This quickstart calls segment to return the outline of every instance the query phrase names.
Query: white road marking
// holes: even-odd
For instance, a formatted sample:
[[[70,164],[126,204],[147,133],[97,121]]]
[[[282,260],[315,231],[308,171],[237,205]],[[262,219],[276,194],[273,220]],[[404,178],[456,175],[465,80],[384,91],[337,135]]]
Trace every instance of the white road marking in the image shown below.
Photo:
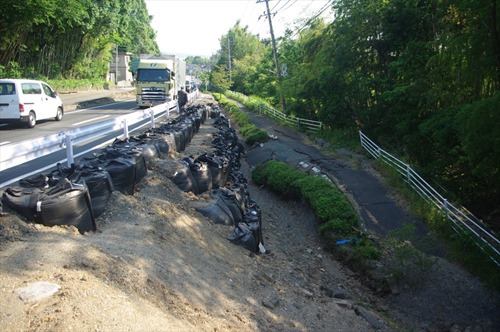
[[[103,119],[108,117],[111,115],[105,115],[103,116],[87,120],[72,124],[72,126],[77,126],[90,122]]]

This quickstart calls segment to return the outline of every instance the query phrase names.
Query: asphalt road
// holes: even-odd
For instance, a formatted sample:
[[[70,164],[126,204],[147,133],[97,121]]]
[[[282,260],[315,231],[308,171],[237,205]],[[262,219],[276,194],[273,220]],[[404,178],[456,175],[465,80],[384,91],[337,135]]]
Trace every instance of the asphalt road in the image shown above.
[[[339,159],[332,158],[325,153],[320,146],[311,143],[304,134],[283,126],[266,116],[246,111],[254,124],[260,128],[277,137],[277,139],[268,141],[261,146],[254,147],[246,152],[246,161],[253,166],[271,159],[281,161],[305,170],[310,169],[314,166],[331,179],[341,188],[361,215],[362,226],[371,234],[378,236],[384,236],[393,231],[400,230],[403,225],[412,223],[416,228],[416,240],[414,244],[420,251],[439,256],[443,256],[443,250],[431,237],[425,224],[412,215],[402,206],[396,200],[386,185],[372,173],[362,167],[354,167],[350,164]],[[304,163],[308,165],[308,169],[304,167]]]
[[[13,143],[25,142],[29,145],[36,138],[57,133],[87,125],[96,122],[106,121],[123,115],[137,111],[135,100],[123,101],[116,101],[112,98],[121,93],[128,94],[131,89],[115,90],[89,91],[70,94],[60,94],[65,106],[65,114],[62,121],[41,121],[35,128],[29,129],[5,125],[0,127],[0,153],[3,146]],[[5,186],[15,182],[22,178],[53,168],[58,163],[63,163],[67,158],[66,151],[64,149],[17,165],[0,171],[0,186]],[[73,145],[75,160],[91,154],[93,150],[120,135],[122,130],[104,134],[91,142]],[[140,128],[150,120],[145,120],[129,127],[129,131]],[[100,105],[93,107],[85,108],[87,105]]]

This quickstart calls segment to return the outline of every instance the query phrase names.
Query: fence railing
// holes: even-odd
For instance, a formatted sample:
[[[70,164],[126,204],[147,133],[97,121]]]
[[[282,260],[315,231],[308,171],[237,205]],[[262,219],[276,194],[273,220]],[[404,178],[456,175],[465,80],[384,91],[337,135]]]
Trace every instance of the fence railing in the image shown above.
[[[118,130],[122,130],[122,134],[117,137],[123,136],[125,138],[129,138],[129,127],[134,125],[146,119],[150,119],[150,127],[155,128],[155,121],[165,116],[168,118],[171,111],[178,111],[178,105],[176,100],[171,102],[140,110],[109,120],[99,122],[76,128],[66,130],[61,132],[19,142],[0,146],[0,172],[5,170],[50,154],[65,149],[67,158],[67,165],[70,166],[74,161],[73,146],[85,142],[90,142],[108,133]],[[199,93],[195,92],[189,95],[189,101],[194,100]]]
[[[258,103],[258,109],[259,113],[264,114],[280,122],[283,122],[293,127],[298,128],[302,128],[307,131],[317,131],[322,129],[323,125],[321,121],[312,120],[290,116],[284,113],[266,105],[262,103]],[[233,94],[239,99],[247,101],[250,97],[238,92],[228,91],[229,95]]]
[[[393,168],[403,177],[404,181],[418,193],[423,199],[432,204],[445,215],[452,223],[452,228],[458,234],[463,236],[470,235],[477,246],[491,258],[497,266],[500,266],[500,242],[495,235],[488,231],[480,220],[464,207],[456,207],[432,187],[417,173],[407,164],[401,161],[381,148],[360,131],[359,133],[361,144],[375,159],[379,159]]]

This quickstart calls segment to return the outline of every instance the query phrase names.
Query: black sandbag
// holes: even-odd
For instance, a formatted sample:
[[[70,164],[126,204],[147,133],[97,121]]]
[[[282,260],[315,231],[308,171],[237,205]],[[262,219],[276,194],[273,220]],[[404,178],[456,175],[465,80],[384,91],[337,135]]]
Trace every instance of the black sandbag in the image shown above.
[[[255,238],[255,225],[243,223],[238,223],[233,229],[229,239],[233,244],[239,245],[252,252],[257,253],[259,252],[259,247],[258,242]]]
[[[126,194],[133,195],[135,186],[147,173],[146,161],[141,151],[134,148],[126,148],[120,149],[109,147],[104,150],[104,157],[107,161],[104,167],[109,173],[113,181],[113,185],[117,191],[118,190]],[[120,174],[120,169],[124,171],[123,174]]]
[[[122,155],[111,159],[107,159],[104,165],[104,169],[110,174],[112,181],[114,189],[128,195],[133,195],[135,187],[136,161],[133,156]]]
[[[82,233],[96,230],[96,225],[88,189],[83,179],[79,183],[70,181],[62,181],[55,186],[48,189],[42,195],[37,203],[35,221],[40,222],[46,226],[63,225],[74,226]]]
[[[159,154],[156,146],[152,141],[145,139],[143,140],[138,138],[134,138],[134,142],[133,146],[141,151],[142,154],[145,159],[146,163],[150,161],[159,157]]]
[[[49,182],[52,187],[64,179],[74,180],[79,177],[83,178],[88,189],[91,200],[94,217],[96,218],[103,213],[111,197],[113,190],[114,190],[110,174],[103,168],[91,163],[82,163],[78,165],[73,164],[71,167],[67,167],[59,163],[57,163],[57,169],[48,174]]]
[[[223,156],[211,155],[205,154],[201,154],[196,160],[206,163],[211,174],[212,182],[212,187],[215,188],[223,187],[227,180],[229,169],[229,159]]]
[[[161,134],[162,138],[166,143],[168,146],[168,152],[173,151],[177,151],[176,143],[175,140],[175,136],[174,134],[170,132],[166,132],[166,133]]]
[[[244,220],[243,222],[250,225],[254,228],[256,228],[254,235],[257,244],[261,244],[264,245],[264,239],[262,233],[262,219],[260,207],[254,201],[250,199],[247,207],[247,211],[244,216]]]
[[[201,119],[200,115],[196,115],[192,117],[193,125],[195,134],[198,133],[201,125]]]
[[[244,209],[243,211],[237,199],[235,193],[230,190],[226,188],[220,188],[213,191],[213,194],[221,199],[226,205],[229,209],[233,217],[234,223],[237,224],[243,221]]]
[[[38,188],[34,187],[19,187],[10,187],[5,190],[2,196],[3,201],[7,207],[17,212],[32,222],[35,218],[36,210],[36,205],[40,197],[43,193],[43,189]]]
[[[196,209],[197,211],[217,224],[234,225],[234,219],[231,211],[226,204],[222,199],[218,197],[210,202],[208,206]]]
[[[191,172],[197,184],[199,194],[207,192],[212,190],[212,179],[210,171],[208,168],[207,164],[200,161],[197,161],[192,164]]]
[[[184,161],[181,161],[179,166],[173,176],[172,180],[182,191],[187,192],[191,192],[198,196],[199,192],[196,181],[193,177],[188,163]]]
[[[141,150],[137,148],[127,148],[123,149],[120,149],[119,152],[124,154],[128,156],[131,156],[135,158],[135,176],[134,180],[135,184],[139,183],[141,179],[145,177],[147,173],[147,167],[146,160]],[[108,158],[111,156],[107,156]]]
[[[157,135],[161,141],[165,143],[167,147],[165,152],[167,157],[170,151],[177,151],[177,146],[174,133],[172,131],[171,133],[171,128],[167,125],[164,124],[157,128],[151,129],[153,131],[154,135]],[[163,145],[160,149],[161,150],[166,148]]]
[[[49,180],[47,176],[40,173],[35,175],[28,177],[19,180],[19,184],[21,187],[28,188],[45,188],[49,186],[48,181]]]
[[[167,141],[162,137],[164,136],[153,132],[146,132],[144,133],[137,136],[137,137],[140,141],[145,142],[149,144],[154,146],[156,149],[156,157],[163,159],[164,159],[168,156],[169,150],[169,145]]]
[[[185,118],[182,124],[183,127],[185,127],[186,133],[186,142],[189,144],[192,140],[195,134],[195,129],[193,121],[189,118]]]
[[[111,177],[107,170],[101,169],[95,170],[81,170],[80,174],[85,181],[87,185],[89,192],[91,200],[94,216],[96,218],[100,216],[104,212],[107,205],[112,195],[114,189]]]
[[[198,194],[202,194],[202,193],[210,191],[212,188],[212,179],[210,171],[207,164],[201,161],[193,159],[192,157],[188,157],[181,159],[189,165],[190,170],[193,177],[196,182],[198,190]]]
[[[171,133],[174,137],[175,143],[175,150],[176,152],[180,152],[184,150],[185,147],[184,136],[183,132],[177,128],[171,128]]]
[[[238,203],[240,208],[244,215],[246,212],[246,202],[248,195],[249,197],[248,189],[246,188],[246,184],[241,182],[239,182],[229,187],[228,187],[234,195],[236,200]]]
[[[81,178],[74,182],[67,179],[58,182],[55,186],[43,189],[18,187],[14,188],[7,188],[3,195],[3,200],[7,206],[27,218],[28,220],[43,224],[47,226],[62,225],[74,226],[82,233],[96,230],[95,219],[88,189],[83,179]]]

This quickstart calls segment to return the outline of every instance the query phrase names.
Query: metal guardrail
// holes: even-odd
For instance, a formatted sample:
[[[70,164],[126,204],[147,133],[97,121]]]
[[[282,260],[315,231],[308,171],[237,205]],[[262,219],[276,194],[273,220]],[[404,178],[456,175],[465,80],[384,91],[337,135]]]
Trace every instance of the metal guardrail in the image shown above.
[[[360,131],[359,134],[362,147],[370,153],[375,159],[379,159],[395,169],[404,179],[404,181],[418,193],[423,199],[432,204],[439,210],[443,212],[452,223],[452,227],[455,232],[460,235],[471,234],[472,239],[478,247],[490,257],[497,266],[500,266],[500,242],[495,235],[485,229],[482,222],[464,207],[456,207],[434,189],[417,173],[407,164],[401,161],[381,148]]]
[[[129,138],[129,127],[149,118],[151,120],[150,127],[154,129],[156,120],[164,116],[169,118],[171,109],[178,112],[178,106],[177,101],[171,101],[168,103],[162,104],[118,117],[114,119],[103,121],[76,128],[70,129],[57,133],[6,145],[0,147],[0,172],[5,170],[64,149],[66,150],[67,160],[67,165],[70,166],[74,163],[73,146],[80,143],[89,142],[98,138],[107,133],[122,129],[123,131],[123,138]],[[197,91],[188,96],[188,103],[199,96]],[[158,115],[164,112],[166,113],[159,116]]]
[[[272,118],[285,123],[296,128],[303,128],[306,130],[318,131],[322,129],[323,125],[321,121],[312,120],[290,116],[284,113],[266,105],[262,103],[258,103],[259,113],[264,114]],[[229,94],[232,94],[241,99],[247,101],[249,97],[241,93],[232,91],[228,91]]]

